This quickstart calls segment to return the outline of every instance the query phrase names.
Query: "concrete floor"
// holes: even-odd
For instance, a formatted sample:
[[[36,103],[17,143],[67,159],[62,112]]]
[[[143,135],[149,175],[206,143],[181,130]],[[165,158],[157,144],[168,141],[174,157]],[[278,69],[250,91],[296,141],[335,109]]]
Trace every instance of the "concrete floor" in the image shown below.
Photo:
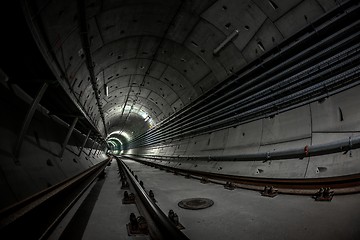
[[[150,238],[147,236],[128,236],[126,228],[126,225],[129,221],[130,212],[134,212],[138,217],[139,213],[135,204],[122,205],[122,201],[124,190],[121,189],[121,182],[118,173],[118,167],[116,161],[113,160],[110,166],[106,170],[105,182],[102,187],[96,203],[93,209],[82,239],[87,240],[92,240],[107,239],[105,240],[131,239],[144,240]]]
[[[335,196],[331,202],[317,202],[308,196],[279,195],[274,198],[262,197],[259,192],[240,189],[236,189],[232,191],[224,189],[223,186],[210,183],[202,184],[199,180],[187,179],[182,176],[178,176],[129,160],[124,161],[143,182],[146,190],[153,190],[159,207],[167,214],[171,208],[178,214],[180,221],[185,227],[183,231],[191,240],[204,239],[287,239],[360,239],[360,194],[353,195]],[[214,203],[212,207],[201,210],[188,210],[178,207],[177,203],[185,198],[201,197],[213,199]],[[110,206],[105,209],[111,210]]]
[[[360,230],[359,226],[360,218],[360,194],[353,195],[335,196],[331,202],[317,202],[307,196],[279,195],[274,198],[262,197],[259,192],[240,189],[236,189],[232,191],[224,189],[223,186],[210,183],[204,184],[195,179],[187,179],[182,176],[176,175],[129,160],[124,161],[144,183],[145,191],[153,190],[159,207],[167,214],[171,208],[178,214],[181,224],[186,228],[182,231],[192,240],[233,239],[321,239],[356,239],[360,239]],[[141,240],[149,239],[149,236],[127,236],[126,225],[129,221],[129,216],[132,211],[138,216],[139,212],[135,205],[123,205],[121,202],[124,190],[120,189],[121,183],[119,179],[117,163],[113,161],[111,165],[106,168],[106,178],[93,184],[93,188],[88,190],[81,203],[76,205],[77,213],[88,200],[95,202],[90,210],[85,208],[86,212],[77,221],[65,220],[71,224],[63,223],[50,239],[65,239],[65,238],[90,240],[107,239],[134,239]],[[178,202],[184,199],[193,197],[211,198],[215,204],[210,208],[199,210],[189,210],[178,207]],[[95,195],[90,192],[97,188],[99,192]],[[63,230],[68,230],[67,234],[60,236]],[[71,216],[76,214],[72,211]]]

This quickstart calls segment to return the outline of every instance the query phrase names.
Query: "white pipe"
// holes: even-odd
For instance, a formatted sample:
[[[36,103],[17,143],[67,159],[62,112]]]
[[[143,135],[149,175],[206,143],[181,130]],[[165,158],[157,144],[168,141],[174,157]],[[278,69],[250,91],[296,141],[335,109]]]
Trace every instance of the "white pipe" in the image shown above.
[[[239,32],[236,28],[233,33],[232,33],[221,43],[220,44],[217,48],[214,49],[213,54],[216,55],[228,42],[232,41],[232,39],[238,35]]]
[[[109,92],[109,88],[107,84],[104,85],[105,89],[105,95],[108,96]]]

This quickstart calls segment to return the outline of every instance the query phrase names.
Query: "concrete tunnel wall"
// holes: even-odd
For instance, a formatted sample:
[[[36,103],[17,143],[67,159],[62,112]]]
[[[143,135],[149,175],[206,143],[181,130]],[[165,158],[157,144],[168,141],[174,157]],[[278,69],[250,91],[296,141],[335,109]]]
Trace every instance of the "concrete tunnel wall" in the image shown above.
[[[14,147],[27,110],[30,105],[14,95],[2,85],[0,85],[2,100],[2,118],[0,118],[0,183],[1,194],[0,201],[0,209],[4,208],[75,175],[80,173],[98,163],[107,157],[104,153],[93,155],[94,151],[88,156],[93,141],[89,140],[83,150],[84,151],[79,157],[77,155],[86,136],[78,131],[74,131],[61,159],[58,155],[68,130],[68,126],[66,125],[57,118],[48,115],[42,111],[36,111],[22,145],[17,164],[13,155]]]
[[[174,156],[183,155],[205,156],[247,154],[256,153],[273,153],[279,151],[288,150],[310,146],[330,143],[342,140],[346,141],[360,135],[360,111],[358,111],[360,104],[360,85],[327,98],[323,101],[311,103],[284,113],[279,114],[272,118],[267,118],[210,133],[165,144],[128,150],[124,154]],[[244,176],[272,178],[319,178],[349,175],[360,173],[360,150],[354,149],[346,153],[342,152],[318,156],[312,156],[301,159],[294,159],[259,161],[251,161],[181,160],[174,158],[170,160],[156,161],[158,163],[181,169],[189,169],[224,174]]]

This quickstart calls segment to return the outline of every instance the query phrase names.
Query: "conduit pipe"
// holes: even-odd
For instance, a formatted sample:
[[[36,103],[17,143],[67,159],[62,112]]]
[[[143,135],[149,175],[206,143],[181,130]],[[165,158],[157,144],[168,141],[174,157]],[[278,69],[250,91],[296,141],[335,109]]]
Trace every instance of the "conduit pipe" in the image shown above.
[[[233,120],[239,121],[240,118],[248,117],[252,114],[258,114],[265,115],[266,111],[271,112],[271,110],[275,105],[277,108],[283,104],[291,102],[295,99],[299,99],[305,96],[309,96],[324,89],[324,85],[326,86],[328,91],[332,89],[330,87],[334,85],[335,90],[339,83],[344,83],[346,78],[356,78],[360,73],[360,68],[358,66],[347,71],[329,79],[326,81],[319,83],[314,86],[309,87],[303,90],[270,103],[265,104],[260,107],[257,107],[242,113],[227,117],[227,115],[238,112],[240,109],[233,110],[228,113],[223,114],[215,118],[209,119],[205,121],[198,124],[195,124],[187,128],[181,129],[182,133],[176,135],[172,135],[169,133],[161,138],[156,138],[156,142],[159,142],[163,141],[167,138],[175,139],[176,137],[188,135],[195,132],[199,132],[208,128],[212,128],[213,132],[216,125],[225,124],[230,121]],[[155,142],[144,142],[147,144],[154,144]],[[206,123],[210,124],[203,126],[200,126]],[[360,81],[358,78],[356,82]],[[130,147],[134,147],[131,144]]]
[[[197,115],[195,121],[191,121],[188,119],[183,120],[181,127],[175,126],[172,131],[168,130],[170,132],[174,132],[179,130],[179,128],[183,129],[187,126],[194,126],[194,122],[200,122],[209,118],[218,116],[225,111],[225,114],[237,112],[242,109],[261,101],[266,101],[269,99],[274,99],[276,95],[280,95],[280,94],[293,89],[297,91],[304,85],[311,82],[315,82],[317,78],[318,79],[322,79],[323,75],[333,72],[337,69],[342,68],[347,64],[354,62],[359,59],[359,48],[360,44],[358,44],[351,48],[355,56],[353,56],[346,51],[343,53],[344,61],[334,67],[330,68],[331,64],[327,62],[333,61],[333,58],[327,60],[322,62],[318,65],[316,65],[310,69],[318,69],[322,63],[324,66],[325,64],[328,69],[310,77],[306,76],[303,77],[308,77],[301,81],[297,76],[303,73],[300,73],[292,77],[286,82],[281,82],[275,85],[274,88],[283,88],[282,90],[278,91],[271,90],[267,89],[262,90],[254,95],[249,96],[240,101],[233,104],[228,104],[228,106],[221,109],[217,111],[214,111],[214,107],[210,109],[212,110],[211,114],[200,117],[202,114]],[[239,97],[236,96],[229,100],[233,100]],[[286,88],[283,87],[286,85],[291,85]],[[347,57],[352,57],[349,59],[345,60]],[[291,83],[296,83],[293,85],[289,84]],[[244,94],[247,92],[245,89]],[[340,57],[338,55],[334,57]],[[243,106],[240,109],[239,106]],[[190,118],[193,119],[194,117]]]
[[[174,159],[193,160],[216,161],[256,161],[281,160],[285,159],[290,160],[298,160],[307,157],[319,156],[341,152],[346,152],[360,148],[360,135],[341,140],[328,143],[302,147],[279,151],[247,154],[225,155],[177,155],[166,156],[162,155],[152,155],[126,154],[123,156],[136,156],[150,158],[160,160]],[[308,154],[305,153],[305,147],[307,147]]]
[[[306,27],[297,34],[280,44],[280,46],[283,46],[281,52],[277,52],[272,57],[271,53],[274,49],[266,53],[269,57],[263,60],[263,64],[254,66],[255,61],[247,66],[253,66],[253,67],[244,71],[241,77],[242,77],[246,74],[258,71],[261,67],[261,70],[264,65],[270,64],[274,59],[277,59],[289,52],[295,47],[300,46],[309,41],[308,38],[317,38],[322,32],[326,32],[328,28],[329,28],[337,21],[341,22],[345,19],[350,17],[350,15],[356,16],[360,6],[354,5],[352,1],[348,1],[346,4],[342,4],[342,8],[338,8],[332,11],[331,12],[312,24],[313,31],[309,35],[306,29],[310,26]],[[209,102],[209,98],[213,97],[228,87],[234,86],[234,79],[230,79],[224,83],[218,88],[208,96],[200,99],[191,106],[185,109],[180,111],[169,118],[165,120],[160,124],[165,127],[168,123],[172,124],[172,120],[180,119],[184,117],[180,115],[183,115],[189,112],[191,115],[193,109],[201,110],[198,108],[201,103],[205,108],[206,104],[203,103]],[[157,130],[154,128],[139,136],[134,140],[150,134]],[[288,45],[285,45],[294,38],[300,38],[295,43]],[[298,34],[303,34],[304,31],[308,34],[305,37]],[[344,8],[347,8],[345,12]]]
[[[263,81],[265,80],[260,78],[265,76],[265,77],[269,75],[273,69],[270,70],[260,75],[260,76],[249,82],[248,82],[232,91],[220,97],[209,104],[205,104],[205,106],[201,107],[193,112],[190,113],[190,116],[195,114],[196,115],[187,119],[180,118],[167,126],[162,127],[162,132],[166,132],[166,129],[171,129],[177,126],[173,126],[178,122],[181,121],[182,127],[184,123],[188,122],[192,119],[196,118],[198,119],[200,115],[204,115],[208,112],[212,112],[215,113],[213,109],[219,108],[225,105],[229,108],[240,103],[236,103],[229,106],[229,102],[233,101],[238,98],[242,97],[244,93],[242,93],[247,86],[252,84],[255,80],[264,83],[260,85],[263,85],[271,80],[277,80],[276,77],[279,77],[279,74],[273,77],[267,81]],[[340,47],[344,44],[349,42],[349,40],[353,40],[358,38],[359,32],[346,39],[337,43],[333,46],[330,45],[330,47],[322,51],[317,55],[303,61],[297,64],[291,68],[288,68],[284,71],[279,73],[284,76],[284,72],[288,72],[294,68],[297,67],[297,68],[302,67],[303,64],[311,64],[310,60],[319,58],[321,54],[325,54],[332,50],[337,49],[334,47]],[[209,108],[210,104],[214,105],[215,103],[220,101],[220,104]],[[225,101],[223,100],[230,95],[235,96]],[[149,137],[155,133],[150,131],[147,135]],[[313,53],[314,49],[310,48],[308,52]],[[197,116],[195,113],[200,111],[200,112]],[[348,26],[350,27],[346,29],[353,28],[353,26]],[[255,91],[258,86],[255,86],[254,89]],[[330,59],[324,61],[331,61]],[[286,84],[285,82],[280,84]],[[132,140],[136,142],[136,139]],[[287,66],[285,64],[284,68]],[[333,39],[333,35],[331,39]],[[290,74],[292,73],[287,73]]]
[[[167,132],[166,129],[172,129],[177,126],[170,127],[176,123],[176,120],[175,122],[171,124],[171,123],[167,126],[164,127],[161,132],[164,134]],[[186,122],[190,122],[190,120],[184,119],[186,120],[181,119],[182,121],[182,128],[184,125],[183,126],[184,121]],[[147,138],[152,136],[154,133],[149,132],[149,133],[147,136]],[[231,107],[234,107],[234,105],[239,105],[239,103],[235,103],[235,104],[229,106],[227,109]],[[203,115],[204,114],[200,114],[195,116],[189,119],[193,119],[195,117],[199,117],[199,115]],[[234,97],[229,100],[230,101],[232,101],[238,97]],[[358,34],[355,34],[355,36],[351,36],[357,38],[358,36]],[[218,106],[216,106],[210,109],[213,110],[214,108],[218,108]],[[157,135],[155,133],[154,137],[159,137],[159,135],[155,136]],[[136,139],[135,139],[131,142],[135,143],[136,141]],[[344,44],[344,42],[340,42],[339,44]],[[330,49],[334,49],[334,47],[330,47]],[[240,89],[244,86],[242,86],[238,88]],[[349,39],[349,38],[345,39],[348,41]],[[321,51],[324,52],[326,52],[326,50]],[[305,62],[309,62],[307,59]],[[328,61],[330,61],[334,58],[329,58],[332,59]],[[287,82],[284,83],[287,84]],[[221,100],[223,100],[222,97]],[[215,113],[218,114],[218,112]],[[312,50],[314,49],[309,49]],[[136,138],[139,139],[141,138]],[[353,27],[352,25],[351,27]],[[351,38],[350,36],[350,40]],[[262,75],[264,75],[263,73]],[[207,105],[206,107],[208,107]],[[216,100],[215,101],[216,103]]]

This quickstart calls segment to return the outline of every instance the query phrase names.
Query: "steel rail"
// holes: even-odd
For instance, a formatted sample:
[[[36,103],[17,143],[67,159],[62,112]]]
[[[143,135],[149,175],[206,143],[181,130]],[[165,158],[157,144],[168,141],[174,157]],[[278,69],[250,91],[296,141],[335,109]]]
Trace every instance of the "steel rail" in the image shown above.
[[[163,212],[151,199],[132,174],[126,164],[117,157],[116,158],[120,168],[120,165],[126,173],[136,191],[138,196],[156,225],[159,228],[161,237],[166,240],[168,239],[177,240],[188,240],[189,238],[176,227]]]
[[[1,239],[46,239],[46,238],[85,191],[96,178],[101,173],[110,160],[108,159],[100,163],[79,174],[31,196],[0,211],[0,233]]]
[[[322,187],[331,187],[334,191],[336,195],[343,194],[352,194],[360,192],[360,174],[356,174],[337,177],[319,178],[295,178],[291,179],[277,178],[266,178],[242,176],[223,174],[187,169],[183,169],[162,165],[146,158],[141,159],[134,157],[128,157],[124,156],[124,157],[149,166],[155,167],[184,176],[201,180],[205,179],[210,182],[217,184],[226,185],[227,181],[233,183],[235,187],[258,191],[264,189],[264,186],[272,186],[278,189],[279,193],[287,194],[306,195],[313,195]]]

